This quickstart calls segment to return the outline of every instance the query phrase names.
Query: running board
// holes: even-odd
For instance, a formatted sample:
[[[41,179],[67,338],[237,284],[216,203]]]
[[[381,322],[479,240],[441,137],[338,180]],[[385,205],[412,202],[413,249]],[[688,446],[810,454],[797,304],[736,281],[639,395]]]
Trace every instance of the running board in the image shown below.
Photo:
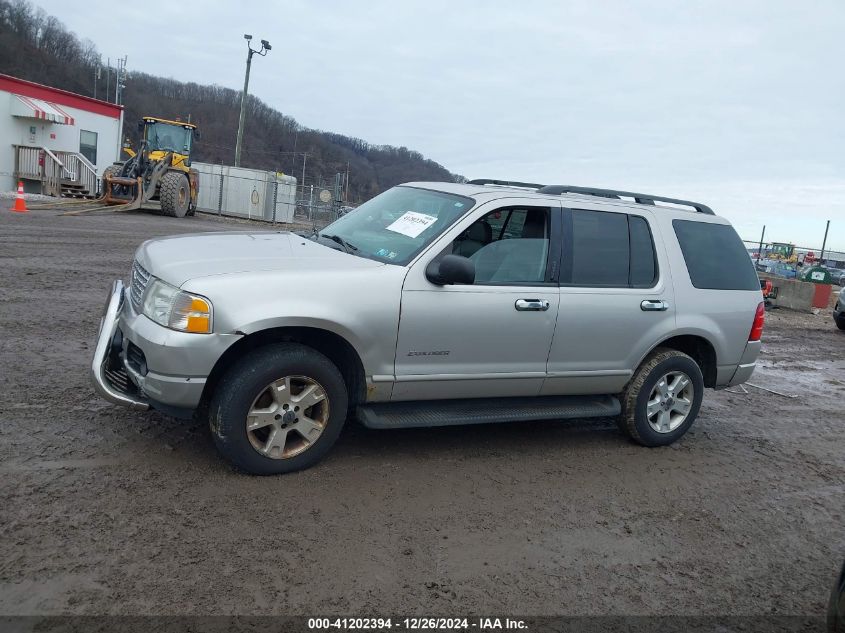
[[[548,420],[615,416],[620,414],[621,406],[616,396],[560,396],[464,399],[361,404],[357,409],[357,417],[367,427],[376,429],[426,427],[504,422]]]

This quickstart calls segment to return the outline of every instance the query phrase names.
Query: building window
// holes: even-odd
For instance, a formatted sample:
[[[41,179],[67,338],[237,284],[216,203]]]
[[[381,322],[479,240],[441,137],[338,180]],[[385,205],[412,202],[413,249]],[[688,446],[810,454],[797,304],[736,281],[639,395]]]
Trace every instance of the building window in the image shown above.
[[[97,133],[84,130],[80,130],[80,153],[94,165],[97,163]]]

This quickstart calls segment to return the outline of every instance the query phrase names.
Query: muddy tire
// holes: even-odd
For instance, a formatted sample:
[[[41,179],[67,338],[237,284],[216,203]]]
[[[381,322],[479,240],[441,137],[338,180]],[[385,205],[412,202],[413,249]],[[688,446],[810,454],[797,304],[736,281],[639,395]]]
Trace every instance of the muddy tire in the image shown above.
[[[120,173],[123,166],[119,164],[115,164],[105,168],[101,182],[101,193],[104,195],[105,191],[106,175],[113,177]]]
[[[348,403],[348,392],[340,371],[329,359],[312,348],[294,343],[278,343],[257,349],[236,362],[219,381],[209,407],[209,426],[217,449],[229,461],[240,469],[256,475],[280,474],[304,469],[318,462],[334,444],[345,422]]]
[[[619,427],[639,444],[651,447],[671,444],[685,434],[695,420],[700,409],[704,388],[702,372],[697,363],[689,356],[676,350],[665,348],[658,348],[647,357],[636,371],[620,398],[622,410],[619,420]]]
[[[182,218],[187,214],[191,202],[190,189],[188,180],[184,174],[176,171],[170,171],[162,177],[160,186],[159,195],[162,213],[173,217]]]

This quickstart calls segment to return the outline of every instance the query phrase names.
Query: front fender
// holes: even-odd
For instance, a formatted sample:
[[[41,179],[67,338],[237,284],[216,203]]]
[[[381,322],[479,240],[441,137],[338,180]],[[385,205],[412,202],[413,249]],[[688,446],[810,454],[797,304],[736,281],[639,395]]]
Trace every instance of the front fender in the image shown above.
[[[306,327],[327,330],[345,339],[358,353],[368,377],[375,375],[393,375],[402,283],[407,269],[396,265],[376,268],[337,270],[329,272],[325,270],[287,272],[269,271],[205,277],[185,282],[183,289],[206,296],[212,301],[215,332],[253,334],[267,329],[285,327]]]

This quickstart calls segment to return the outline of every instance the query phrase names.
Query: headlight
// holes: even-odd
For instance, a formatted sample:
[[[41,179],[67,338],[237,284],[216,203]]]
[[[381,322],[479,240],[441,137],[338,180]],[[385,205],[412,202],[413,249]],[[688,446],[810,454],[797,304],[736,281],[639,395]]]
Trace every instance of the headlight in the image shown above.
[[[212,333],[212,305],[208,299],[182,291],[177,288],[158,279],[153,278],[145,293],[142,310],[143,314],[160,325],[177,330],[195,333]]]

